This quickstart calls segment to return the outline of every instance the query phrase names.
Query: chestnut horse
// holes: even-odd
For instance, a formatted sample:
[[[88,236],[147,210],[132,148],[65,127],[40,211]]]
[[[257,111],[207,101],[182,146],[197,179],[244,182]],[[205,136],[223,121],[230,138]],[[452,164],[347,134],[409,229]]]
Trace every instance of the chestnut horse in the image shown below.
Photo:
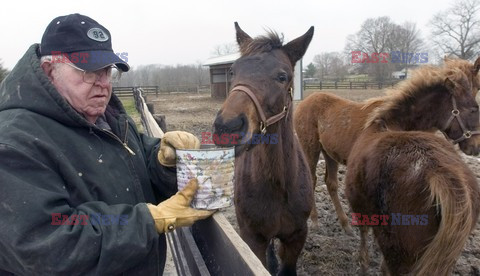
[[[417,130],[440,129],[450,139],[459,144],[459,148],[466,154],[475,155],[480,152],[480,135],[479,108],[472,92],[472,88],[469,78],[459,69],[430,70],[426,67],[417,72],[410,81],[401,84],[384,99],[384,103],[370,115],[366,123],[366,127],[360,134],[351,150],[346,177],[346,195],[353,211],[360,220],[361,239],[360,258],[363,272],[367,271],[368,257],[366,242],[368,227],[372,226],[377,241],[384,257],[382,268],[385,274],[442,275],[449,275],[470,233],[476,225],[480,209],[480,192],[475,176],[457,153],[452,144],[433,133],[407,130]],[[386,216],[383,224],[379,225],[378,220],[382,216]]]
[[[354,234],[338,197],[338,186],[337,173],[339,164],[345,164],[353,145],[365,123],[367,116],[383,102],[382,98],[373,99],[360,103],[341,98],[329,93],[314,93],[301,102],[297,107],[294,116],[294,124],[297,135],[305,154],[311,171],[314,188],[317,182],[316,171],[320,153],[322,153],[325,161],[325,183],[333,203],[342,228],[349,234]],[[458,59],[445,59],[443,68],[458,68],[466,74],[472,87],[472,92],[476,95],[480,86],[478,75],[480,67],[480,57],[473,64],[466,60]],[[315,206],[312,210],[311,218],[315,225],[318,225],[318,216]]]
[[[306,240],[308,230],[307,221],[313,205],[313,187],[307,163],[293,129],[292,102],[294,67],[297,61],[302,58],[312,38],[314,30],[313,26],[302,36],[284,45],[281,38],[275,32],[269,32],[267,36],[263,36],[253,39],[235,23],[237,41],[240,47],[241,56],[231,67],[231,90],[214,122],[214,134],[224,138],[220,146],[235,145],[236,156],[235,171],[235,209],[241,237],[271,273],[275,273],[277,268],[273,242],[274,237],[280,241],[279,255],[281,259],[280,275],[296,275],[296,263]],[[241,137],[241,144],[236,144],[237,140],[229,137]]]

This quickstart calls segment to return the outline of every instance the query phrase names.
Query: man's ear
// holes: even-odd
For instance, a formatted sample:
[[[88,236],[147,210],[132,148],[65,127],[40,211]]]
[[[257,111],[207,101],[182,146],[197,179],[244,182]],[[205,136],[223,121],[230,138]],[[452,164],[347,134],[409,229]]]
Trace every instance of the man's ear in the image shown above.
[[[50,62],[46,61],[44,61],[41,65],[41,67],[43,70],[45,74],[46,74],[50,81],[53,81],[53,76],[54,64]]]

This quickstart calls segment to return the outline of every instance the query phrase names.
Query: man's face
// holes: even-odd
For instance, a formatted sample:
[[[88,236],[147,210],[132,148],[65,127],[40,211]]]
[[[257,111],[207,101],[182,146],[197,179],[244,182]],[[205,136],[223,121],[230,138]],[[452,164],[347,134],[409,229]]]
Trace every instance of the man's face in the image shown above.
[[[58,91],[76,111],[83,115],[90,123],[95,123],[96,119],[104,113],[107,105],[111,97],[112,87],[110,80],[107,76],[107,69],[103,69],[96,71],[96,78],[89,83],[85,82],[88,78],[84,78],[84,72],[64,63],[57,64],[49,64],[52,66],[50,74],[44,68],[52,83]]]

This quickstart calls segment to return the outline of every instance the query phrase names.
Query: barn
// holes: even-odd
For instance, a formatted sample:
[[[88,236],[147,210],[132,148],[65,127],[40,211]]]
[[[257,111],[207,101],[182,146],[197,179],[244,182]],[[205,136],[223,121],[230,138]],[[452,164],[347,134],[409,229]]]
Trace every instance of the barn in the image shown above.
[[[206,60],[203,66],[209,66],[210,72],[211,97],[218,99],[224,99],[227,97],[230,85],[230,79],[229,70],[233,63],[240,57],[240,53],[235,53],[227,55],[211,58]],[[294,70],[295,74],[294,79],[294,100],[299,100],[303,99],[302,74],[302,60],[297,62]]]
[[[240,57],[240,53],[231,54],[217,57],[209,59],[202,65],[209,66],[210,72],[211,96],[213,98],[221,99],[225,99],[228,93],[229,88],[230,84],[230,77],[228,72],[232,64]]]

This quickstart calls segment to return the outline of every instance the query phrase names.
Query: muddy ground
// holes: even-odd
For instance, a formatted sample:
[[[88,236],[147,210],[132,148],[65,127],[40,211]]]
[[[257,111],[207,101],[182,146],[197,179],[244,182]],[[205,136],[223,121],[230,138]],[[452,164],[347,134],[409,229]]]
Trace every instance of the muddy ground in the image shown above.
[[[358,251],[360,240],[358,229],[354,229],[356,235],[352,237],[346,235],[339,225],[333,205],[328,194],[324,179],[324,161],[320,160],[317,170],[318,181],[316,187],[316,207],[319,215],[320,229],[315,229],[310,225],[308,238],[298,264],[298,275],[354,275],[359,273],[358,256]],[[156,97],[151,97],[147,100],[155,104],[155,113],[166,115],[167,130],[183,130],[193,133],[201,140],[203,132],[211,132],[214,118],[223,101],[211,99],[209,94],[194,94],[178,93],[176,94],[167,94]],[[461,256],[458,260],[455,269],[454,275],[480,275],[480,222],[469,239]],[[384,94],[379,90],[334,90],[328,91],[343,97],[359,101]],[[371,260],[369,273],[373,275],[380,274],[381,253],[370,235],[369,247]],[[343,182],[345,175],[345,167],[341,166],[339,170],[340,194],[344,210],[349,213],[348,203],[343,192]],[[462,154],[468,164],[480,179],[480,159],[468,157]],[[233,206],[222,211],[236,229],[236,223]],[[308,95],[314,91],[307,91]]]

